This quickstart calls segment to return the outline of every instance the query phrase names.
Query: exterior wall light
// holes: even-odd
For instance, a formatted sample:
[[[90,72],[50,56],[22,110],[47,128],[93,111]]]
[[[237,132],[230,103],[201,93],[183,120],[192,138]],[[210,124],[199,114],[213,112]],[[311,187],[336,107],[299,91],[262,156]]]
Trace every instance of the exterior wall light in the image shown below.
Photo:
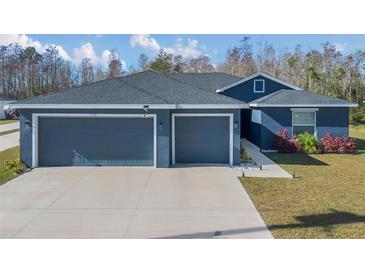
[[[234,128],[238,128],[238,122],[236,120],[234,123]]]
[[[162,122],[160,122],[159,125],[159,129],[162,130],[163,130],[164,126]]]
[[[28,122],[25,122],[26,129],[29,130],[31,127],[31,122],[27,121]]]

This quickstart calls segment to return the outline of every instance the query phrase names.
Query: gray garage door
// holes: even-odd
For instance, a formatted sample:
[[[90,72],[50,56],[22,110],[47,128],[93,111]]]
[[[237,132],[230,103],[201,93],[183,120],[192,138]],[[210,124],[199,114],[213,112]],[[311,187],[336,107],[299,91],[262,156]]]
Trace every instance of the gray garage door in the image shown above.
[[[175,163],[204,163],[229,164],[229,117],[175,117]]]
[[[149,118],[40,118],[38,124],[39,128],[38,135],[38,158],[39,166],[59,166],[82,165],[153,165],[154,152],[153,145],[153,119]]]

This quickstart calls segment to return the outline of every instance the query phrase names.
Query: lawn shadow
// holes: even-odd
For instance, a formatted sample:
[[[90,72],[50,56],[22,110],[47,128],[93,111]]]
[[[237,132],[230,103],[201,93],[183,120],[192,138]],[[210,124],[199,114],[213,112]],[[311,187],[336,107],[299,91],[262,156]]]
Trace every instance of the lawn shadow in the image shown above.
[[[299,153],[265,153],[265,155],[278,164],[295,165],[316,166],[328,166],[328,164],[324,162],[305,154]]]
[[[365,223],[365,215],[358,215],[354,213],[342,211],[338,211],[331,208],[330,213],[296,216],[295,219],[301,223],[267,226],[270,230],[281,229],[299,228],[316,227],[328,228],[329,226],[341,224],[360,223]]]
[[[360,139],[355,137],[351,137],[354,138],[356,140],[357,146],[359,153],[363,154],[364,152],[365,154],[365,141],[364,139]]]
[[[254,233],[266,231],[267,228],[271,231],[281,229],[294,229],[298,228],[321,227],[324,229],[328,229],[333,225],[343,224],[358,223],[365,223],[365,215],[358,215],[354,213],[342,211],[331,209],[329,213],[320,214],[304,215],[295,217],[294,218],[301,223],[288,224],[276,225],[271,225],[267,227],[263,226],[257,227],[241,228],[225,230],[217,231],[210,231],[191,233],[174,235],[170,236],[162,237],[158,237],[158,239],[201,239],[214,238],[218,236],[221,236],[250,233]]]

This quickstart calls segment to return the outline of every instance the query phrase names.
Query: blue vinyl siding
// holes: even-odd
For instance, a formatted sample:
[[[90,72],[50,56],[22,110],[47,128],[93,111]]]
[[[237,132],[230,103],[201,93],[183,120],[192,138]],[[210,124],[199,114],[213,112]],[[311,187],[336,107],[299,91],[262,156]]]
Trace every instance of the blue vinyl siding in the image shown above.
[[[290,137],[292,134],[292,112],[290,108],[261,108],[262,112],[261,142],[260,145],[261,149],[266,150],[274,150],[272,142],[277,132],[287,128]],[[336,137],[339,136],[348,135],[349,115],[349,109],[346,107],[321,107],[316,113],[316,119],[317,137],[318,139],[322,138],[325,134],[329,133]]]
[[[254,78],[235,86],[224,91],[222,94],[229,97],[246,102],[250,102],[264,96],[272,93],[281,89],[291,89],[289,87],[267,78],[262,76],[258,76]],[[264,79],[265,81],[265,92],[261,93],[254,93],[254,80],[257,79]]]

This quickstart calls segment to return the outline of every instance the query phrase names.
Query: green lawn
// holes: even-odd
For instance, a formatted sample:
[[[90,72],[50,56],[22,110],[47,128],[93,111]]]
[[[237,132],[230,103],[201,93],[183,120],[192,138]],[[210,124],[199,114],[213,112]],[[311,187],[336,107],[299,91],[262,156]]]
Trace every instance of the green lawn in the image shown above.
[[[355,155],[341,154],[312,155],[308,156],[300,154],[270,153],[266,155],[277,162],[285,169],[296,174],[300,178],[294,179],[275,179],[241,178],[242,183],[252,199],[261,215],[275,238],[365,238],[365,126],[351,128],[350,135],[358,139],[360,153]]]
[[[3,131],[5,132],[0,132],[0,136],[1,136],[13,133],[19,131],[19,129],[12,129],[14,130]]]
[[[19,150],[20,152],[19,146],[17,146],[1,152],[0,153],[0,185],[16,177],[18,176],[12,172],[6,169],[4,164],[4,160],[17,159],[19,159]]]
[[[0,125],[9,124],[10,123],[14,123],[18,121],[19,120],[0,120]]]

